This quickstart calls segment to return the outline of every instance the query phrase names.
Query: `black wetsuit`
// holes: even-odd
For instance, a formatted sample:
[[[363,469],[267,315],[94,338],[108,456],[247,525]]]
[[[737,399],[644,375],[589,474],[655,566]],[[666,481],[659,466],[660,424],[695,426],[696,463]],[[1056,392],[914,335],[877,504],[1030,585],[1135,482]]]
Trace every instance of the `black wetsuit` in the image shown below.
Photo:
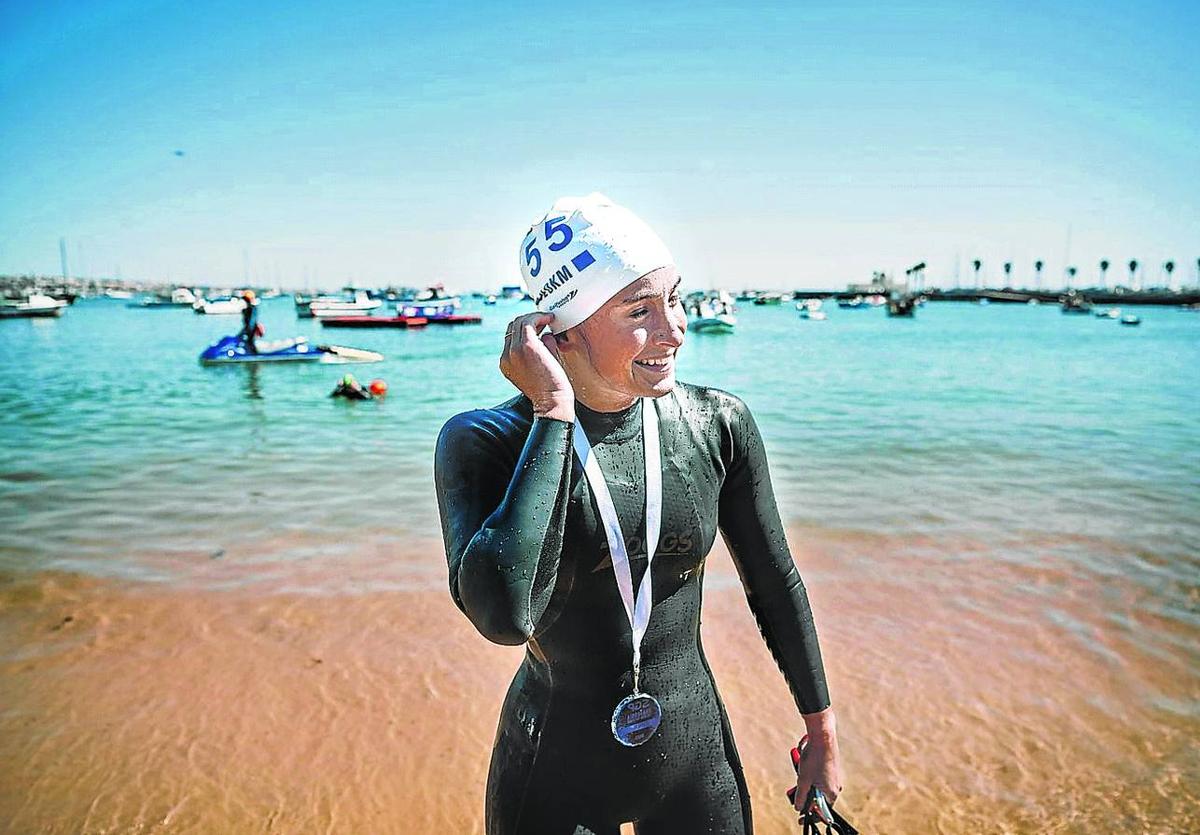
[[[257,354],[256,337],[256,328],[258,323],[257,312],[257,302],[246,301],[242,312],[243,324],[242,330],[240,335],[245,344],[247,352],[253,354]]]
[[[489,835],[613,833],[626,821],[635,821],[638,834],[751,832],[749,798],[724,708],[702,649],[699,632],[704,561],[719,527],[726,539],[760,628],[802,713],[818,712],[830,704],[806,591],[789,552],[773,496],[760,434],[742,400],[721,391],[678,382],[673,392],[654,401],[659,414],[663,474],[661,535],[653,566],[653,607],[642,648],[641,689],[660,701],[664,718],[656,734],[639,747],[625,748],[610,735],[612,710],[631,690],[631,628],[619,595],[601,520],[572,445],[572,423],[533,416],[529,399],[521,395],[494,408],[461,413],[447,422],[438,440],[435,475],[453,599],[481,633],[496,643],[528,646],[502,708],[488,778],[485,825]],[[641,400],[622,412],[598,413],[576,402],[576,411],[609,485],[629,552],[635,589],[645,569],[645,492]]]

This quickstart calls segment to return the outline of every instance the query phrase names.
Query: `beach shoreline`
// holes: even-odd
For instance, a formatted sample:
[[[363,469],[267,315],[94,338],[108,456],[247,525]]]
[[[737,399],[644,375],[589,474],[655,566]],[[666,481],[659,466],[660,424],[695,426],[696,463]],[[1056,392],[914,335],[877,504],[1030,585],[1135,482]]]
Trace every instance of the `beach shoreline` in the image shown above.
[[[200,589],[44,572],[3,577],[0,590],[0,814],[10,832],[481,832],[485,777],[499,706],[523,649],[492,645],[476,634],[442,589],[316,593],[248,588]],[[960,590],[978,564],[970,561],[908,566],[929,573],[925,596],[873,569],[881,543],[863,540],[806,547],[796,553],[812,600],[838,718],[847,786],[839,807],[865,832],[1161,831],[1168,818],[1183,831],[1200,823],[1200,766],[1188,740],[1196,738],[1194,651],[1181,645],[1176,659],[1138,658],[1115,631],[1095,635],[1100,648],[1066,643],[1052,630],[1023,630],[1016,610],[959,619],[972,600]],[[783,798],[789,771],[786,751],[804,729],[784,682],[759,636],[727,553],[718,546],[707,563],[702,636],[740,748],[758,832],[792,832],[796,822]],[[1085,619],[1094,590],[1047,568],[1037,583],[1067,583]]]

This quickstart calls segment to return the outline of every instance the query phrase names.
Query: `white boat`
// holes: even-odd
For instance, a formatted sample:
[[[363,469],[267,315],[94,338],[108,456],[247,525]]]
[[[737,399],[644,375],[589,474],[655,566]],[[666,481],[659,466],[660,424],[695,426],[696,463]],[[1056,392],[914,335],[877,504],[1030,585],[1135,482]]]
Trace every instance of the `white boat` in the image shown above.
[[[807,308],[800,309],[799,315],[801,319],[816,321],[825,321],[827,318],[827,314],[821,310],[815,310]]]
[[[710,298],[700,302],[695,310],[695,317],[689,324],[689,329],[698,333],[704,332],[713,333],[730,333],[734,331],[737,323],[736,317],[732,311],[732,301],[721,298],[715,299]]]
[[[246,305],[242,299],[235,297],[220,297],[211,300],[200,298],[192,308],[198,313],[209,315],[231,315],[240,314]]]
[[[1120,317],[1120,324],[1123,325],[1133,326],[1140,325],[1141,321],[1140,317],[1134,314],[1126,314]]]
[[[336,299],[332,300],[322,299],[314,299],[309,306],[310,314],[315,317],[350,315],[369,312],[381,308],[383,304],[382,300],[371,299],[366,292],[360,291],[355,293],[354,300]]]
[[[1106,318],[1117,319],[1121,318],[1121,308],[1109,308],[1095,311],[1094,315],[1098,318]]]
[[[41,293],[32,293],[23,301],[14,301],[8,300],[0,301],[0,318],[25,318],[58,317],[62,315],[68,305],[68,301],[55,299]]]
[[[104,295],[110,298],[123,300],[127,300],[132,298],[134,292],[130,291],[117,289],[110,289],[105,291]]]

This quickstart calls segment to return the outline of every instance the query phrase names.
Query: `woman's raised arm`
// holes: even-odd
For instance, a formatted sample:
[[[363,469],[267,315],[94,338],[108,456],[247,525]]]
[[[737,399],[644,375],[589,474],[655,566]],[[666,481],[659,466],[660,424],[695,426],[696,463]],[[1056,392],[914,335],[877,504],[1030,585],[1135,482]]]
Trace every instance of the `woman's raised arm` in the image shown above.
[[[551,598],[558,569],[569,496],[573,424],[553,418],[536,416],[514,469],[511,447],[507,449],[488,410],[461,413],[446,423],[439,436],[435,458],[435,481],[449,572],[450,591],[455,602],[484,636],[496,643],[511,645],[523,644],[532,635]]]

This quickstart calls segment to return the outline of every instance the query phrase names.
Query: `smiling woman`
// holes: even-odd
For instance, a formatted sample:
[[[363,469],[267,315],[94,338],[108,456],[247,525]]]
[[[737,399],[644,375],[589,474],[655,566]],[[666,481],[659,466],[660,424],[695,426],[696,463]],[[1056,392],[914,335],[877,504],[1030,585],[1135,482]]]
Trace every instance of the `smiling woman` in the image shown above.
[[[719,529],[727,541],[764,638],[787,680],[810,737],[797,771],[798,804],[814,785],[834,800],[841,788],[835,725],[807,595],[790,553],[774,500],[761,436],[743,401],[723,391],[675,381],[675,359],[684,342],[686,320],[678,294],[680,279],[666,247],[639,218],[600,195],[560,200],[526,235],[519,254],[527,288],[538,297],[539,312],[514,318],[507,331],[499,368],[522,394],[496,407],[459,414],[446,423],[438,440],[435,476],[453,600],[481,633],[494,642],[528,647],[503,706],[489,770],[486,806],[487,833],[615,833],[630,820],[638,833],[751,833],[749,798],[732,733],[699,639],[703,565]],[[794,736],[781,728],[780,749]]]

